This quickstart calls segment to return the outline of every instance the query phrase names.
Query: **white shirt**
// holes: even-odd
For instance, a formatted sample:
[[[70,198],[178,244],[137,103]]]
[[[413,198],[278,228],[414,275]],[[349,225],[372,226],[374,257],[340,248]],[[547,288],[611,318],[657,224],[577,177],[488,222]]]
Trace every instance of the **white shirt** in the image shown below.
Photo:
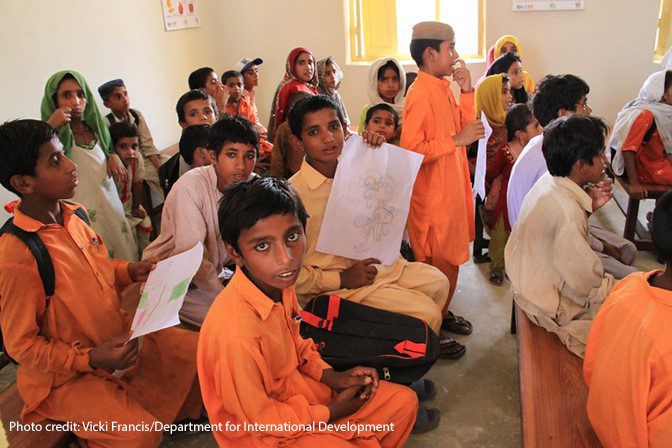
[[[522,205],[526,195],[538,180],[548,171],[545,159],[542,152],[543,133],[529,141],[515,162],[512,169],[508,185],[507,196],[507,205],[509,221],[512,229],[513,228],[519,216]]]

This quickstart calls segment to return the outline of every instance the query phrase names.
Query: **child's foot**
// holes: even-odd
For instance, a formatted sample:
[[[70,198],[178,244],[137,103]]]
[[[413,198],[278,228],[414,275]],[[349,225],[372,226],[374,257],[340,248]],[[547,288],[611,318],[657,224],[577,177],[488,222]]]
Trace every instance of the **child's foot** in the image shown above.
[[[434,382],[428,379],[422,378],[418,380],[413,382],[409,386],[417,395],[419,401],[424,401],[429,400],[435,397],[436,393],[436,388]]]
[[[440,344],[439,357],[443,359],[457,359],[464,355],[466,351],[466,347],[455,340],[451,338],[441,334]]]
[[[473,327],[471,323],[462,317],[454,315],[450,310],[444,318],[441,327],[444,330],[454,333],[462,335],[468,335],[472,333]]]
[[[440,410],[433,408],[426,408],[422,406],[418,408],[416,421],[412,430],[412,434],[421,434],[429,431],[437,427],[439,423],[440,419]]]
[[[504,282],[504,274],[502,273],[492,273],[489,280],[491,284],[497,286],[501,286]]]

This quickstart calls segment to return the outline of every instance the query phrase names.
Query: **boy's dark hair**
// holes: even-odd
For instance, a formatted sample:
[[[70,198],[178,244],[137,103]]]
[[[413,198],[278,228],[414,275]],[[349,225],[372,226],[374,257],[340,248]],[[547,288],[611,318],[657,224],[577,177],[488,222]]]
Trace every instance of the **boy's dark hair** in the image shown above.
[[[211,130],[211,126],[207,124],[203,124],[201,125],[192,125],[183,130],[179,143],[179,152],[182,157],[189,166],[193,164],[195,150],[200,147],[204,148],[208,148]]]
[[[300,139],[303,126],[303,120],[306,114],[316,112],[323,109],[331,109],[335,111],[340,122],[344,126],[344,119],[340,107],[329,97],[325,95],[313,95],[302,99],[295,103],[289,111],[288,120],[290,129],[293,135]]]
[[[672,227],[672,191],[667,191],[661,198],[657,200],[650,226],[651,236],[658,254],[668,266],[672,265],[672,232],[669,231]]]
[[[400,71],[398,65],[392,60],[388,60],[385,64],[380,67],[379,68],[377,74],[377,79],[380,80],[383,78],[384,74],[387,69],[391,69],[398,75],[396,76],[400,76]]]
[[[56,130],[45,122],[31,119],[23,119],[6,122],[0,126],[0,184],[9,191],[21,196],[11,185],[10,180],[13,175],[25,175],[34,176],[40,148],[43,144],[57,137]]]
[[[296,190],[286,180],[268,177],[256,177],[250,180],[234,184],[224,194],[219,206],[218,217],[220,232],[223,240],[230,245],[240,254],[238,240],[242,231],[251,228],[260,220],[270,216],[290,214],[296,216],[305,230],[306,223],[308,215],[302,202]]]
[[[212,150],[217,157],[225,143],[235,143],[248,144],[254,148],[257,155],[259,150],[259,135],[254,125],[248,119],[238,116],[225,115],[212,126],[210,132],[210,138],[208,144],[208,149]]]
[[[124,121],[119,121],[121,122],[116,122],[109,126],[109,130],[113,147],[117,145],[118,140],[122,138],[133,137],[139,137],[138,129],[136,125],[132,123]]]
[[[189,75],[188,79],[189,89],[192,90],[198,89],[205,88],[207,79],[210,74],[214,72],[213,68],[207,67],[203,67],[194,71]]]
[[[575,162],[582,160],[592,166],[593,157],[597,157],[605,146],[605,140],[609,130],[608,125],[600,118],[575,114],[559,118],[549,124],[543,135],[542,150],[550,175],[568,177]]]
[[[178,117],[179,122],[185,122],[185,111],[184,109],[187,103],[196,100],[210,100],[212,104],[213,100],[212,97],[207,93],[201,90],[195,89],[188,91],[179,98],[176,106],[176,110]],[[215,106],[215,112],[217,109]]]
[[[670,87],[672,84],[672,72],[671,70],[667,70],[665,75],[664,86],[664,92],[668,92],[667,91]]]
[[[397,111],[388,104],[384,103],[380,103],[368,109],[365,118],[365,125],[368,125],[370,120],[375,112],[379,110],[383,110],[389,112],[393,115],[395,131],[398,127],[399,123],[399,117]]]
[[[423,62],[422,58],[424,51],[428,48],[432,48],[438,52],[440,49],[441,40],[433,39],[415,39],[410,41],[410,53],[412,58],[416,63],[419,68],[423,67]]]
[[[511,65],[516,62],[522,62],[521,58],[513,53],[510,52],[503,55],[496,59],[487,71],[485,76],[490,76],[501,73],[507,73]]]
[[[230,78],[234,77],[238,77],[242,78],[242,74],[239,72],[235,70],[231,70],[224,72],[221,77],[221,83],[226,84]]]
[[[509,110],[506,115],[505,124],[507,131],[507,141],[511,141],[515,139],[515,135],[517,131],[524,131],[529,124],[534,119],[530,106],[527,104],[514,104]]]
[[[581,98],[589,93],[590,89],[586,82],[580,78],[570,74],[557,76],[555,75],[547,75],[539,82],[533,100],[533,113],[543,128],[558,117],[558,110],[563,109],[570,111],[575,112]]]

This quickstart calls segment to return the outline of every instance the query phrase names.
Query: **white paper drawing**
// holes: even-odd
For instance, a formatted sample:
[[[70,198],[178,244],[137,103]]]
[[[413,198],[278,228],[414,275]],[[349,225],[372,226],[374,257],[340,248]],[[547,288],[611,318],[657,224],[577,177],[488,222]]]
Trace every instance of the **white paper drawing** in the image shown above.
[[[484,201],[486,193],[485,186],[485,180],[487,164],[487,143],[492,133],[492,129],[487,120],[483,111],[480,118],[484,125],[485,129],[485,134],[484,138],[480,139],[478,143],[477,158],[474,176],[474,182],[473,191],[474,197],[479,196]]]
[[[203,259],[203,243],[199,243],[187,251],[157,263],[156,268],[151,272],[143,289],[131,328],[132,333],[128,340],[176,325],[180,323],[178,314],[189,286]]]
[[[376,258],[386,265],[392,264],[399,257],[399,251],[408,215],[413,186],[423,159],[422,155],[385,143],[379,148],[372,149],[358,136],[353,136],[346,143],[337,168],[316,247],[317,251],[359,260],[367,258]]]

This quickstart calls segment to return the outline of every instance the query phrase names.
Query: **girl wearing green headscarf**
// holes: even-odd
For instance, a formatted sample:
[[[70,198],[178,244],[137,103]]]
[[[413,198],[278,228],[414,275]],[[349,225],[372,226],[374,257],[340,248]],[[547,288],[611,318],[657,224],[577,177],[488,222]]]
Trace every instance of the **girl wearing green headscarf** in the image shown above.
[[[87,208],[92,227],[103,239],[109,250],[110,257],[130,261],[137,261],[138,256],[136,244],[125,216],[123,207],[111,175],[121,178],[127,176],[126,170],[111,146],[109,131],[97,107],[90,89],[85,80],[78,72],[69,70],[56,73],[47,82],[41,108],[41,117],[57,130],[67,156],[77,164],[79,184],[73,199]]]

